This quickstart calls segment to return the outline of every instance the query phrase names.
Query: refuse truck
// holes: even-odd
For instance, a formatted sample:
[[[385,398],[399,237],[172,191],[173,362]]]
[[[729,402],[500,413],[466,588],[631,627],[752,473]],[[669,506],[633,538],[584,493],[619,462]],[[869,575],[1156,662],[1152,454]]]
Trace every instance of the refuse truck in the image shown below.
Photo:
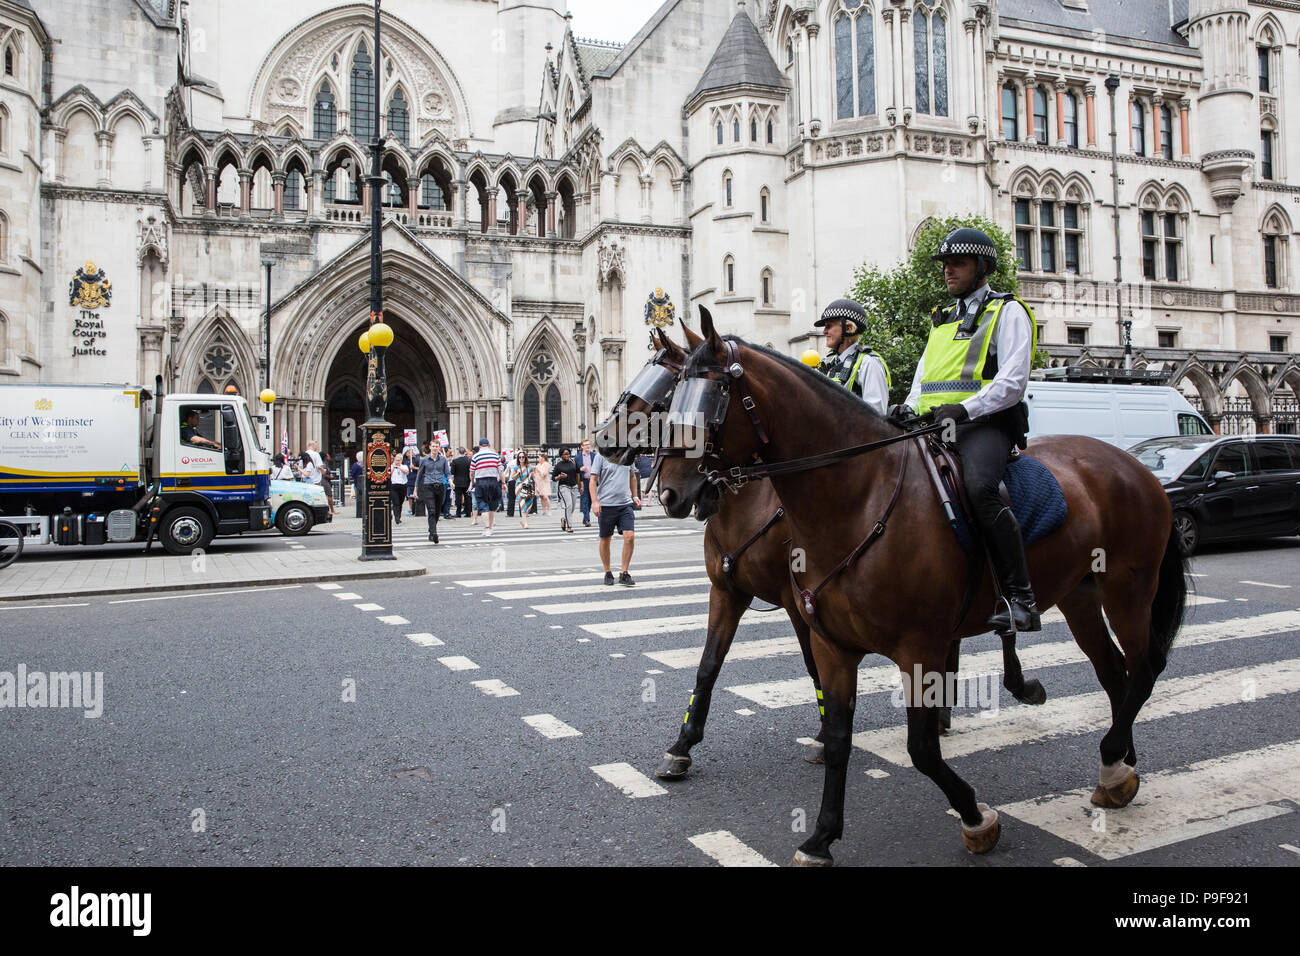
[[[0,384],[0,519],[18,527],[25,543],[80,547],[144,541],[146,552],[156,539],[171,554],[189,554],[208,547],[213,537],[270,529],[270,460],[243,396],[228,394],[161,394],[160,378],[152,391],[133,385]]]

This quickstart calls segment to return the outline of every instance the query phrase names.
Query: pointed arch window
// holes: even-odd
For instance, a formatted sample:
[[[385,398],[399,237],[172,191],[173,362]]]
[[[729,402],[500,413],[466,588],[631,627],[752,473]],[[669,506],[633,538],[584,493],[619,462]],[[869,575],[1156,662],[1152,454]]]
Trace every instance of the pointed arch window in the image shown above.
[[[733,204],[733,177],[729,171],[724,174],[723,180],[724,190],[724,204],[726,208],[732,208]]]
[[[337,130],[337,115],[334,94],[328,81],[323,81],[316,97],[313,112],[313,128],[315,139],[328,139],[333,137]]]
[[[1275,133],[1266,126],[1261,128],[1260,175],[1262,180],[1274,180],[1274,157]]]
[[[13,45],[7,45],[4,52],[4,72],[6,76],[15,76],[15,55]]]
[[[766,307],[772,306],[774,298],[774,277],[773,272],[769,269],[765,269],[761,274],[762,305]]]
[[[760,192],[760,222],[766,224],[770,222],[770,215],[771,211],[770,204],[770,192],[767,188],[763,188]]]
[[[875,99],[875,68],[873,10],[861,0],[840,0],[838,13],[834,22],[836,93],[836,118],[841,119],[875,114],[876,110]]]
[[[1274,212],[1265,219],[1263,230],[1264,272],[1265,286],[1271,289],[1287,288],[1288,284],[1288,237],[1290,230],[1279,213]]]
[[[750,128],[751,142],[758,142],[758,122],[756,116],[752,116],[750,120]]]
[[[721,120],[718,120],[716,124],[716,139],[717,145],[723,145],[724,139],[723,124]]]
[[[0,263],[8,263],[9,259],[9,222],[8,217],[4,213],[0,212]]]
[[[913,30],[916,107],[917,112],[939,116],[949,116],[946,17],[941,8],[929,13],[925,6],[918,5],[913,12]],[[926,0],[929,6],[933,6],[936,0]]]
[[[738,117],[733,117],[732,129],[733,133],[733,142],[740,142],[740,123]]]
[[[770,117],[766,124],[766,143],[771,146],[774,142],[774,122]]]
[[[291,170],[286,176],[284,187],[283,204],[284,208],[290,210],[301,210],[301,204],[300,173]]]
[[[523,398],[524,445],[540,445],[540,397],[537,387],[530,383],[525,390]]]
[[[401,87],[398,87],[391,98],[387,118],[387,127],[388,135],[396,139],[404,145],[409,145],[409,111],[407,102]]]
[[[560,444],[563,438],[562,415],[562,404],[560,392],[558,386],[552,385],[546,390],[545,405],[545,434],[546,444],[554,446]]]
[[[735,291],[735,265],[734,260],[731,256],[727,256],[724,260],[724,288],[727,295],[732,295]]]
[[[446,210],[448,206],[442,189],[433,175],[427,172],[421,176],[421,206],[434,210]]]
[[[1259,86],[1260,93],[1271,93],[1271,48],[1266,45],[1257,46],[1258,56]],[[8,74],[8,53],[6,53],[6,71]]]
[[[353,59],[350,77],[350,124],[353,135],[358,139],[372,139],[376,131],[376,123],[374,91],[374,76],[371,59],[366,42],[362,40]]]

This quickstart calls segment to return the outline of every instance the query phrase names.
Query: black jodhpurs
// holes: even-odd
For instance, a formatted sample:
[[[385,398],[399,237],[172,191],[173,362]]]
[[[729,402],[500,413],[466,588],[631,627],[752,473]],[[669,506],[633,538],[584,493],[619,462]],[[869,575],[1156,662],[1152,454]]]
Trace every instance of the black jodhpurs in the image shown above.
[[[974,422],[958,426],[955,446],[962,460],[964,482],[976,520],[982,529],[988,529],[1004,506],[999,493],[999,485],[1015,441],[1000,427],[986,423]]]
[[[424,483],[419,486],[420,496],[425,500],[429,535],[437,535],[437,523],[442,512],[447,486],[443,483]]]

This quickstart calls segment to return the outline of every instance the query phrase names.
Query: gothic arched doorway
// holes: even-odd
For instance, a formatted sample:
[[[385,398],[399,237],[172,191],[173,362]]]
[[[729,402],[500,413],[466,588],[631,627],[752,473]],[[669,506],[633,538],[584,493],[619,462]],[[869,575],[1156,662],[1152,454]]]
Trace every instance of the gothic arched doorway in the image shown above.
[[[387,420],[396,426],[394,439],[400,445],[404,429],[414,429],[421,445],[433,437],[434,431],[448,428],[450,419],[445,382],[438,362],[423,340],[405,319],[387,312],[384,319],[394,330],[394,344],[387,350],[385,359],[388,390]],[[365,405],[367,360],[356,344],[367,323],[362,321],[334,358],[326,382],[326,450],[332,456],[354,456],[362,441],[361,426],[368,416]]]

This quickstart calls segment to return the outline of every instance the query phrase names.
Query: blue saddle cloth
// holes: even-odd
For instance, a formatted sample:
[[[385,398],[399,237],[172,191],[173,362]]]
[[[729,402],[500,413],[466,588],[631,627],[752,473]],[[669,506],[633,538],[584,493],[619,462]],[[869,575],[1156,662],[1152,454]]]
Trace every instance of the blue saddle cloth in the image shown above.
[[[1067,505],[1059,484],[1048,468],[1034,458],[1023,454],[1007,465],[1002,478],[1010,498],[1012,510],[1018,521],[1025,544],[1029,546],[1049,536],[1063,524],[1067,515]],[[974,553],[974,541],[963,510],[959,510],[955,531],[961,547],[968,553]]]

